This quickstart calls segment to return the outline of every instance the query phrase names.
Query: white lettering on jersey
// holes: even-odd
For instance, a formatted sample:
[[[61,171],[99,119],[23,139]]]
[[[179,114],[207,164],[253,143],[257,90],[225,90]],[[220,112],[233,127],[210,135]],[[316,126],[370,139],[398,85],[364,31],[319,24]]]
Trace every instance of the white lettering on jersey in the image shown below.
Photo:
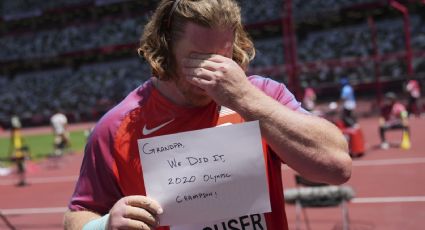
[[[264,214],[252,214],[226,220],[217,221],[212,223],[206,224],[189,225],[179,226],[170,226],[170,230],[267,230],[266,222],[265,219]]]

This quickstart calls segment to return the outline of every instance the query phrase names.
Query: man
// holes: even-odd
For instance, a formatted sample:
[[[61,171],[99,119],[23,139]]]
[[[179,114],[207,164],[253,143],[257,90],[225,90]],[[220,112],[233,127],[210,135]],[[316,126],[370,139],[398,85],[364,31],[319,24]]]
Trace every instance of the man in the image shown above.
[[[68,121],[66,116],[58,109],[55,114],[51,117],[50,121],[53,129],[54,139],[54,155],[59,156],[63,154],[64,149],[69,143],[69,139],[67,131],[67,127]]]
[[[124,101],[107,113],[95,127],[85,151],[85,156],[76,188],[65,217],[65,229],[124,229],[143,229],[172,230],[176,227],[159,227],[160,214],[164,211],[156,201],[146,196],[137,143],[138,139],[205,128],[214,127],[223,121],[220,116],[221,110],[233,110],[246,121],[259,120],[263,137],[269,146],[267,166],[272,209],[271,213],[261,214],[261,221],[267,222],[262,229],[275,230],[287,229],[287,225],[284,207],[280,166],[283,161],[305,177],[312,180],[335,184],[343,183],[349,179],[351,172],[351,160],[347,152],[347,143],[339,130],[333,125],[323,119],[307,114],[284,85],[258,76],[247,77],[244,71],[255,52],[251,41],[243,29],[240,16],[240,8],[234,0],[162,0],[144,30],[139,51],[151,66],[154,77],[128,95]],[[208,224],[202,229],[215,229]],[[195,228],[184,228],[190,230]]]
[[[19,182],[15,185],[20,186],[27,186],[26,177],[26,169],[25,162],[26,158],[30,157],[28,146],[25,145],[21,132],[22,125],[19,117],[14,113],[11,117],[11,130],[10,135],[11,133],[9,153],[11,160],[15,162],[17,167],[17,171],[19,176]]]
[[[406,85],[406,90],[408,94],[408,103],[407,107],[409,114],[415,114],[418,118],[420,114],[420,109],[418,105],[418,101],[419,101],[421,95],[419,82],[415,79],[410,79]]]
[[[409,132],[408,123],[408,113],[404,105],[397,101],[397,96],[393,92],[389,92],[385,94],[385,100],[386,100],[381,109],[381,114],[379,120],[379,131],[381,142],[381,149],[389,149],[389,144],[386,139],[385,132],[389,130],[400,129],[404,131]]]
[[[350,84],[348,79],[344,77],[345,78],[342,78],[340,82],[342,87],[340,97],[343,107],[342,116],[342,120],[346,128],[347,127],[352,127],[357,123],[356,119],[354,115],[354,111],[356,107],[356,103],[354,91],[353,87]]]

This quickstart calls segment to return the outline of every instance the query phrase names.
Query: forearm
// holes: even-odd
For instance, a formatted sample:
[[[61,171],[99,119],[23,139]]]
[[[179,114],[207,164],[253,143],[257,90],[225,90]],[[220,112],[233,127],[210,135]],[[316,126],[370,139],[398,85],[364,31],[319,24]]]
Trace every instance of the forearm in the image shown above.
[[[64,229],[67,230],[81,230],[85,224],[94,219],[100,218],[100,215],[97,214],[92,212],[86,211],[74,211],[76,212],[67,211],[64,216]]]
[[[348,153],[348,149],[346,141],[341,132],[331,123],[321,118],[296,112],[282,105],[259,90],[252,88],[236,101],[232,109],[236,111],[246,120],[259,120],[262,134],[270,146],[282,161],[308,179],[323,182],[334,184],[344,183],[350,177],[351,171],[351,159]]]

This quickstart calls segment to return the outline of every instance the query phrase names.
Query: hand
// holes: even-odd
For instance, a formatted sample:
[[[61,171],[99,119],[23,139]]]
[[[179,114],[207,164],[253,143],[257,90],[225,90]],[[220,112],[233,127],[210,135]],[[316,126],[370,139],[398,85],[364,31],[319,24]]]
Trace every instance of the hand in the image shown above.
[[[126,196],[117,201],[110,211],[109,222],[108,220],[107,230],[126,229],[133,229],[154,230],[159,224],[159,220],[158,215],[162,213],[162,209],[157,202],[147,197],[143,196]]]
[[[217,103],[231,108],[236,105],[238,100],[240,99],[254,87],[250,84],[243,70],[236,62],[229,58],[215,54],[204,54],[192,53],[189,57],[183,60],[182,65],[183,73],[189,82],[205,90],[208,95]]]

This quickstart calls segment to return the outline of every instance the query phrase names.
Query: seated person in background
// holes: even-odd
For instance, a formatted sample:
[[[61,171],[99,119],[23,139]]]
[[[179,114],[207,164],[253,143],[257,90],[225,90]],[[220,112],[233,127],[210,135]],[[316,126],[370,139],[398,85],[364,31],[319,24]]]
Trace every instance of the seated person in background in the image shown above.
[[[386,140],[385,135],[386,130],[401,129],[408,132],[409,131],[408,124],[408,114],[406,109],[404,105],[397,100],[397,96],[392,92],[385,93],[385,101],[381,109],[381,114],[379,120],[379,129],[381,141],[381,148],[385,149],[389,149],[389,144]]]

